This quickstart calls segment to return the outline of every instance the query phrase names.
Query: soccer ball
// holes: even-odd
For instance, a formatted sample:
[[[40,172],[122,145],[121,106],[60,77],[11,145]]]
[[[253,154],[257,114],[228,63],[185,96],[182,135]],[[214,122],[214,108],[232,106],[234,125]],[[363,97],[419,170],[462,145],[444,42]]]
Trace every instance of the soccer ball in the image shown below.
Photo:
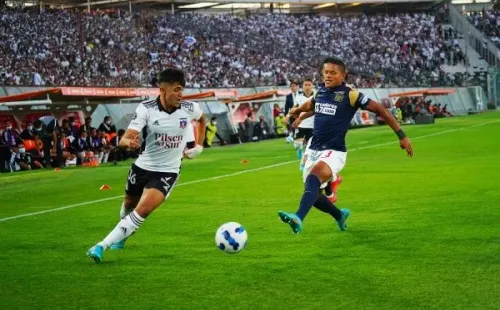
[[[239,252],[244,249],[246,244],[247,238],[247,232],[241,224],[234,222],[228,222],[219,227],[216,233],[215,238],[216,244],[219,249],[227,253],[234,254]]]

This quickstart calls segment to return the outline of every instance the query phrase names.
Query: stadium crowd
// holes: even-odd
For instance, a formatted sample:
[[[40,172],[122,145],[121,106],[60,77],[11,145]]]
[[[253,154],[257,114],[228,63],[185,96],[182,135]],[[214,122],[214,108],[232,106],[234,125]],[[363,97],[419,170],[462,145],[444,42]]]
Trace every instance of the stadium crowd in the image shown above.
[[[500,10],[485,10],[481,12],[471,12],[467,14],[469,20],[475,27],[483,32],[488,38],[490,40],[500,48]]]
[[[125,132],[122,128],[117,131],[110,117],[106,116],[98,128],[91,127],[92,118],[87,117],[84,124],[79,125],[72,116],[63,120],[55,131],[62,150],[62,158],[58,158],[56,148],[52,147],[50,153],[51,162],[44,162],[44,150],[42,144],[42,138],[34,132],[34,122],[28,122],[22,131],[18,131],[9,120],[0,126],[0,135],[0,172],[10,172],[37,169],[45,167],[49,168],[54,166],[59,167],[82,165],[92,166],[111,161],[115,162],[138,156],[133,150],[124,150],[117,147],[119,141]]]
[[[187,87],[244,87],[262,85],[286,85],[289,80],[307,75],[319,79],[317,69],[322,57],[332,54],[347,60],[351,72],[347,81],[357,87],[387,87],[410,86],[461,86],[467,81],[466,77],[444,73],[439,66],[465,61],[462,53],[441,25],[447,17],[444,12],[346,17],[330,17],[315,15],[257,14],[244,19],[228,15],[211,15],[181,14],[156,16],[94,11],[89,14],[83,12],[64,10],[27,10],[1,9],[0,14],[0,85],[49,86],[150,86],[154,75],[166,66],[182,67],[189,74]]]

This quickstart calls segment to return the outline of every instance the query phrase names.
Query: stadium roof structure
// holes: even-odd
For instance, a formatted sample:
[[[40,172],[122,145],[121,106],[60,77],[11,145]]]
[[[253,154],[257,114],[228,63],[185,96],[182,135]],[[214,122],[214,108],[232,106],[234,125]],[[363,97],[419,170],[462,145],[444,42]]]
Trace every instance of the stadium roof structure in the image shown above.
[[[447,95],[451,93],[455,93],[457,91],[454,89],[435,89],[429,88],[431,89],[426,89],[422,90],[414,91],[399,93],[389,94],[389,97],[393,98],[394,97],[413,97],[430,96]]]

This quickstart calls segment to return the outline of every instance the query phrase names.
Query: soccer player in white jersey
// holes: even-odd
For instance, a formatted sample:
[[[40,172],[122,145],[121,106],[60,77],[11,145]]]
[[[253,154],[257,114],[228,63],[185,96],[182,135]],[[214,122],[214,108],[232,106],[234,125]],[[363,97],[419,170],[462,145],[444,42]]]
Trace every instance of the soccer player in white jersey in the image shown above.
[[[119,146],[123,148],[141,148],[141,152],[138,158],[129,171],[124,199],[120,213],[120,222],[103,240],[88,250],[88,256],[98,263],[102,260],[104,251],[109,248],[119,249],[123,248],[125,240],[135,232],[149,215],[167,199],[179,177],[181,161],[184,156],[191,159],[202,153],[206,124],[205,117],[197,103],[180,100],[185,84],[184,72],[177,69],[169,68],[159,74],[158,81],[160,95],[155,99],[142,102],[137,108],[134,116],[126,132],[120,141]],[[192,120],[199,121],[197,145],[185,151],[187,136],[192,135],[193,127],[188,125]],[[143,141],[142,146],[139,145],[139,137],[142,133]]]
[[[295,146],[297,149],[297,156],[301,159],[300,168],[301,172],[303,170],[305,154],[303,153],[309,140],[312,136],[313,132],[314,118],[313,113],[303,112],[303,114],[310,114],[310,117],[304,118],[298,127],[297,133],[295,137]],[[307,78],[303,80],[302,88],[303,92],[298,95],[297,101],[299,105],[305,102],[314,96],[313,83],[311,79]]]

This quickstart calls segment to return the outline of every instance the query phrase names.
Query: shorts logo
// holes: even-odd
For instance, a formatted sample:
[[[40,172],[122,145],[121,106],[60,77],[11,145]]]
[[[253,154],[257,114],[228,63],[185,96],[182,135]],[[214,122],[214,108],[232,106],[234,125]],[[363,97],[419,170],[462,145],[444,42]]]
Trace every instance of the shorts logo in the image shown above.
[[[179,127],[182,129],[186,128],[188,123],[187,118],[181,118],[180,120]]]
[[[164,184],[163,187],[166,193],[168,193],[170,189],[170,184],[167,182],[172,178],[170,177],[163,177],[165,178],[161,178],[161,182]]]

